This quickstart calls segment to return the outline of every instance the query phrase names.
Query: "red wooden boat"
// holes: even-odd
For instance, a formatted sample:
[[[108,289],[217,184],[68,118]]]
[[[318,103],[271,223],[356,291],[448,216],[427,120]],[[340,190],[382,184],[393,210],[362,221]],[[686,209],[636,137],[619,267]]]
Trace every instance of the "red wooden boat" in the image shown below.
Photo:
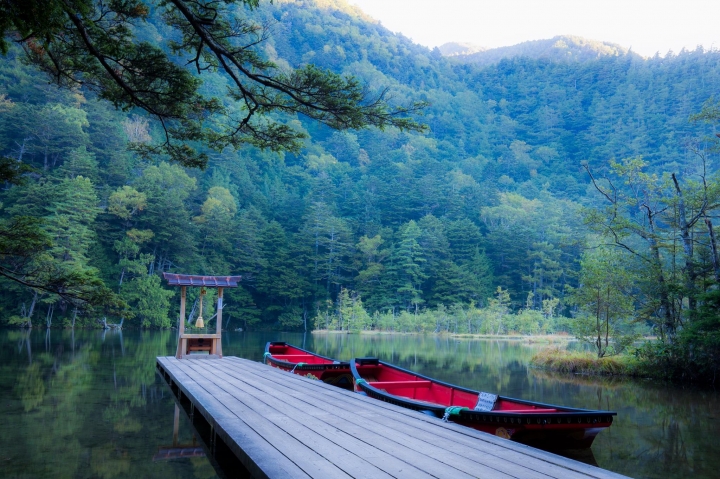
[[[589,448],[597,434],[603,429],[611,425],[616,412],[570,408],[510,398],[472,390],[439,381],[373,358],[357,358],[349,363],[354,379],[355,390],[377,399],[419,411],[488,433],[546,450],[580,449]]]
[[[299,375],[318,380],[346,389],[352,390],[352,376],[348,362],[343,362],[332,359],[283,342],[268,342],[265,348],[264,359],[267,364]]]

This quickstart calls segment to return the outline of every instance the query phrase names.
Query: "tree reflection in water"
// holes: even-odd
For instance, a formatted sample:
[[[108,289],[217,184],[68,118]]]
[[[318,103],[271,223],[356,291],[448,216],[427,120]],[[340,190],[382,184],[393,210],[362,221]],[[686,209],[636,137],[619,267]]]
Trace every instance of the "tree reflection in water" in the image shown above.
[[[175,402],[163,380],[155,372],[155,356],[175,353],[176,333],[172,331],[150,332],[50,331],[0,330],[0,400],[4,410],[0,424],[0,462],[4,476],[33,478],[118,477],[158,477],[203,478],[217,477],[207,457],[190,457],[159,461],[151,460],[161,446],[166,445],[172,437]],[[513,341],[455,339],[442,336],[257,333],[226,333],[223,337],[224,353],[261,361],[265,342],[272,340],[286,341],[337,359],[373,356],[454,384],[515,397],[579,407],[617,410],[618,415],[613,426],[599,435],[591,451],[600,467],[638,478],[715,478],[720,467],[720,444],[712,439],[720,433],[719,401],[717,392],[684,388],[654,382],[561,375],[527,368],[530,358],[542,345]],[[182,424],[180,442],[192,442],[191,426]]]

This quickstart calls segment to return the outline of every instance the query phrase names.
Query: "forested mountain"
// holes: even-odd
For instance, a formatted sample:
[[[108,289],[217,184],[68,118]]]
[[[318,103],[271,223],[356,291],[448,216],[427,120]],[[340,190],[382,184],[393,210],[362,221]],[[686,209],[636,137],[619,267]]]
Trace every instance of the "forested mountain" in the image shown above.
[[[17,48],[0,60],[0,152],[34,168],[23,185],[5,185],[0,194],[2,218],[26,214],[39,218],[54,240],[43,261],[97,275],[131,305],[134,315],[129,324],[168,328],[177,316],[171,292],[162,287],[159,272],[244,275],[243,287],[229,292],[225,312],[233,326],[294,328],[332,308],[338,298],[363,304],[367,312],[412,312],[470,304],[486,305],[489,297],[515,308],[542,310],[544,301],[559,300],[559,308],[567,308],[566,287],[576,285],[580,259],[588,231],[577,209],[594,201],[583,161],[602,169],[610,159],[643,156],[652,171],[684,172],[696,162],[691,140],[715,130],[687,121],[720,87],[720,53],[698,51],[645,59],[621,51],[578,62],[559,61],[554,57],[515,57],[485,66],[454,61],[392,33],[340,0],[281,0],[247,14],[274,25],[272,36],[259,46],[261,53],[280,66],[297,67],[307,63],[360,78],[374,91],[387,86],[397,101],[429,101],[422,120],[430,128],[427,134],[372,129],[341,133],[298,116],[292,125],[311,136],[299,154],[274,153],[249,147],[212,154],[206,170],[186,169],[158,158],[145,159],[127,150],[127,142],[146,143],[160,138],[159,126],[134,111],[120,112],[83,89],[59,90],[24,62]],[[96,323],[98,316],[73,309],[54,295],[3,280],[0,310],[1,320]],[[162,25],[150,22],[137,26],[143,37],[165,48],[168,35]],[[203,73],[205,90],[223,93],[229,82],[219,74]],[[507,300],[496,294],[498,285],[511,294]]]
[[[490,49],[486,49],[462,44],[446,44],[438,48],[443,55],[452,57],[456,61],[481,65],[487,65],[499,62],[500,60],[521,57],[550,60],[555,62],[595,60],[607,56],[620,56],[629,55],[640,59],[640,56],[629,51],[629,49],[613,43],[591,40],[571,35],[562,35],[548,39],[529,41],[515,45]]]
[[[478,52],[485,51],[489,49],[470,43],[460,42],[449,42],[439,46],[438,49],[443,56],[463,56]]]

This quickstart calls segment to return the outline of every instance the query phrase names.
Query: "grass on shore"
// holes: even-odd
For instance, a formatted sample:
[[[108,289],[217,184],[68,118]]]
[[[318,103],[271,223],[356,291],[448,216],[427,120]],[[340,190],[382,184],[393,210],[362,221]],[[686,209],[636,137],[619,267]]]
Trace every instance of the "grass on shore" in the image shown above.
[[[629,355],[620,355],[598,358],[596,354],[589,352],[568,351],[557,347],[553,347],[542,350],[535,354],[531,360],[532,365],[539,368],[568,373],[591,375],[620,375],[633,376],[637,375],[637,366],[635,358]]]
[[[452,333],[442,332],[438,333],[432,332],[400,332],[371,330],[349,331],[345,330],[343,331],[333,330],[317,329],[311,331],[311,334],[350,334],[373,335],[402,335],[411,336],[416,335],[445,337],[449,337],[457,339],[482,339],[505,340],[512,340],[523,341],[529,343],[565,343],[569,341],[575,341],[575,338],[565,333],[551,334],[526,335],[518,334],[500,334],[502,335],[486,334]]]

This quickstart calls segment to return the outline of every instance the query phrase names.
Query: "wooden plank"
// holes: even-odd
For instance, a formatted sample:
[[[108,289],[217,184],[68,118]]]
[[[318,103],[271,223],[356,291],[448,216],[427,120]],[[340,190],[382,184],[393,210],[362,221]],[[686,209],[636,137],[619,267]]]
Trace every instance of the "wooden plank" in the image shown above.
[[[479,472],[486,476],[497,477],[541,477],[547,479],[547,475],[538,475],[525,468],[516,468],[516,475],[511,471],[490,467],[483,463],[463,456],[452,450],[452,445],[448,445],[449,451],[427,443],[428,438],[433,439],[431,434],[416,430],[413,435],[401,434],[391,428],[384,426],[387,414],[358,414],[361,409],[353,407],[352,412],[347,410],[347,404],[340,407],[330,404],[322,399],[315,400],[294,393],[292,397],[300,401],[289,402],[305,415],[316,415],[323,421],[334,427],[343,429],[371,444],[377,444],[385,450],[389,450],[429,472],[440,477],[460,477],[464,475],[476,476]],[[287,391],[277,387],[277,383],[270,382],[263,385],[246,375],[242,378],[266,394],[287,399]],[[339,389],[335,392],[349,394]],[[507,464],[502,464],[503,468],[508,469]],[[420,438],[413,437],[419,434]],[[426,461],[433,460],[432,464]]]
[[[263,478],[290,477],[300,479],[307,479],[311,477],[288,458],[282,454],[261,435],[247,425],[231,411],[199,385],[177,366],[178,361],[173,358],[158,358],[158,361],[182,392],[193,402],[194,406],[213,426],[216,432],[254,477]],[[197,400],[201,397],[202,401]]]
[[[218,375],[224,375],[215,369],[207,379],[217,387],[214,391],[222,390],[235,399],[225,403],[233,410],[239,410],[246,408],[251,410],[283,430],[288,436],[314,450],[328,461],[344,471],[350,476],[355,477],[389,478],[394,476],[385,473],[351,451],[340,446],[305,426],[301,421],[297,420],[291,409],[282,403],[275,407],[264,404],[262,396],[258,397],[238,389],[233,381],[218,381]],[[195,370],[196,373],[203,374],[202,367],[197,364],[183,364],[186,368]],[[422,471],[418,471],[418,477],[430,477],[422,475]],[[279,444],[278,449],[284,452]],[[343,438],[346,442],[349,438]]]
[[[221,360],[206,363],[202,366],[203,371],[199,375],[193,368],[197,363],[180,360],[176,367],[190,377],[210,395],[222,404],[226,410],[230,411],[246,425],[264,439],[283,455],[289,459],[305,472],[312,471],[312,477],[333,479],[350,478],[351,476],[329,462],[316,451],[289,435],[266,417],[259,414],[251,408],[244,404],[232,401],[232,396],[209,381],[203,376],[212,374],[209,365],[221,362]],[[200,403],[208,399],[204,397],[199,399]],[[232,410],[227,406],[232,403]],[[223,422],[217,421],[218,426]],[[244,448],[244,444],[239,445]]]
[[[428,427],[423,428],[437,436],[448,440],[442,444],[451,444],[456,450],[461,444],[473,450],[481,450],[487,454],[529,467],[531,466],[543,472],[556,471],[559,465],[563,470],[561,477],[571,477],[574,471],[582,477],[611,477],[618,478],[625,477],[618,474],[575,461],[527,446],[509,441],[475,430],[451,423],[440,423],[437,419],[426,416],[419,413],[390,404],[374,400],[357,395],[353,395],[357,401],[370,401],[374,407],[382,409],[393,409],[403,413],[408,420],[402,421],[400,416],[395,415],[389,416],[383,420],[385,424],[410,435],[415,434],[414,428],[409,428],[410,425],[417,427],[418,421],[427,423]],[[309,387],[327,388],[329,385],[310,383]],[[344,401],[345,407],[354,410],[358,405],[346,403],[349,399]],[[321,391],[318,397],[327,402],[332,401]],[[295,381],[308,381],[296,375]],[[301,390],[307,392],[307,388]],[[439,424],[443,427],[438,429]]]
[[[434,431],[427,431],[416,428],[405,432],[398,432],[396,428],[387,425],[388,415],[386,411],[372,413],[362,412],[361,406],[353,405],[351,413],[345,400],[348,392],[337,389],[320,397],[314,397],[279,384],[271,378],[250,378],[249,371],[235,372],[244,380],[268,395],[277,395],[286,399],[288,394],[299,401],[285,401],[295,406],[304,414],[313,414],[312,409],[301,407],[305,404],[316,410],[324,410],[323,420],[335,427],[353,430],[352,434],[371,442],[377,442],[402,457],[411,456],[414,464],[439,477],[455,477],[480,474],[485,477],[547,478],[554,477],[521,465],[498,459],[475,449],[459,449],[451,442],[437,441]],[[331,403],[328,399],[334,392],[342,395],[340,405]],[[217,366],[227,372],[229,366]],[[350,396],[361,396],[349,392]],[[562,477],[569,477],[564,471]],[[433,459],[434,465],[427,462]],[[259,385],[265,380],[265,385]],[[444,424],[438,421],[438,426]],[[282,379],[288,378],[283,375]]]
[[[359,395],[346,392],[317,381],[312,381],[297,375],[290,375],[260,364],[237,358],[229,358],[237,367],[271,381],[278,381],[273,378],[266,378],[270,374],[281,374],[286,376],[282,382],[288,386],[283,390],[286,394],[304,399],[306,394],[312,394],[316,400],[339,407],[355,411],[367,421],[368,410],[381,410],[375,413],[383,415],[383,425],[413,437],[418,428],[440,439],[440,447],[447,445],[464,453],[482,452],[490,457],[494,457],[548,474],[557,474],[557,470],[561,471],[560,477],[597,477],[620,478],[624,476],[544,451],[503,439],[475,430],[451,423],[444,423],[420,413]],[[304,386],[295,386],[294,382],[303,382]],[[400,414],[387,414],[391,410]],[[364,407],[359,404],[364,403]]]
[[[400,443],[391,441],[382,435],[374,434],[359,426],[337,418],[335,412],[322,407],[324,405],[313,406],[297,401],[287,402],[287,397],[273,388],[257,388],[257,384],[244,381],[224,372],[218,367],[213,373],[211,380],[230,393],[247,401],[248,396],[255,398],[254,406],[269,416],[280,409],[287,415],[283,426],[294,430],[293,424],[296,420],[312,433],[308,439],[318,444],[319,450],[333,450],[325,445],[326,440],[356,456],[363,464],[367,463],[371,467],[364,466],[349,473],[357,473],[361,477],[383,477],[371,471],[381,470],[396,477],[433,477],[464,478],[477,477],[478,472],[485,468],[478,464],[473,464],[472,474],[466,474],[448,464],[433,461],[421,452],[407,447]],[[331,453],[325,457],[337,464],[338,457]],[[496,471],[488,470],[498,477],[513,477],[505,475],[499,476]],[[317,441],[318,434],[324,440]]]
[[[454,478],[467,477],[506,478],[619,478],[623,476],[451,423],[445,423],[417,412],[379,401],[245,359],[228,357],[221,360],[197,362],[163,358],[157,360],[214,427],[220,436],[253,474],[259,477],[422,477]]]
[[[417,439],[411,435],[399,434],[391,428],[383,427],[382,423],[386,420],[386,414],[379,415],[363,413],[357,408],[353,407],[352,412],[348,411],[346,405],[340,408],[331,406],[322,400],[311,403],[302,400],[289,402],[305,415],[317,416],[321,420],[334,427],[345,430],[366,442],[377,445],[409,461],[428,472],[441,477],[457,477],[465,475],[475,476],[479,473],[486,477],[541,477],[545,478],[549,476],[533,474],[529,469],[519,470],[520,475],[514,475],[508,471],[501,472],[500,470],[462,456],[451,450],[444,450],[426,442],[429,434],[414,430],[414,434],[425,435],[424,440]],[[269,383],[268,389],[262,390],[262,394],[275,395],[280,399],[288,400],[285,391],[277,389],[277,384]],[[255,381],[248,380],[252,386],[262,389]],[[337,391],[346,394],[352,394],[341,390]],[[296,400],[300,397],[293,395]]]
[[[313,450],[300,445],[281,430],[272,426],[268,421],[259,421],[260,417],[249,410],[236,407],[231,412],[232,416],[239,420],[278,452],[297,465],[300,470],[308,470],[313,472],[312,477],[333,478],[340,478],[351,477],[330,466]],[[226,411],[230,411],[224,403],[229,399],[219,391],[213,388],[209,390],[203,385],[204,379],[193,371],[190,371],[194,383],[203,388],[205,397],[199,396],[201,400],[197,402],[197,397],[193,402],[196,408],[201,408],[210,397],[220,403]],[[186,367],[196,363],[184,360],[176,362],[173,366],[173,371],[189,377]],[[276,459],[269,457],[260,457],[258,463],[264,468],[267,463]],[[215,422],[217,427],[222,427],[229,417],[221,417]],[[242,437],[237,442],[242,449],[246,449],[251,442],[242,441]],[[285,477],[281,474],[267,474],[271,477]],[[207,366],[203,366],[206,374],[212,374],[208,370]],[[301,477],[307,477],[304,473]]]

